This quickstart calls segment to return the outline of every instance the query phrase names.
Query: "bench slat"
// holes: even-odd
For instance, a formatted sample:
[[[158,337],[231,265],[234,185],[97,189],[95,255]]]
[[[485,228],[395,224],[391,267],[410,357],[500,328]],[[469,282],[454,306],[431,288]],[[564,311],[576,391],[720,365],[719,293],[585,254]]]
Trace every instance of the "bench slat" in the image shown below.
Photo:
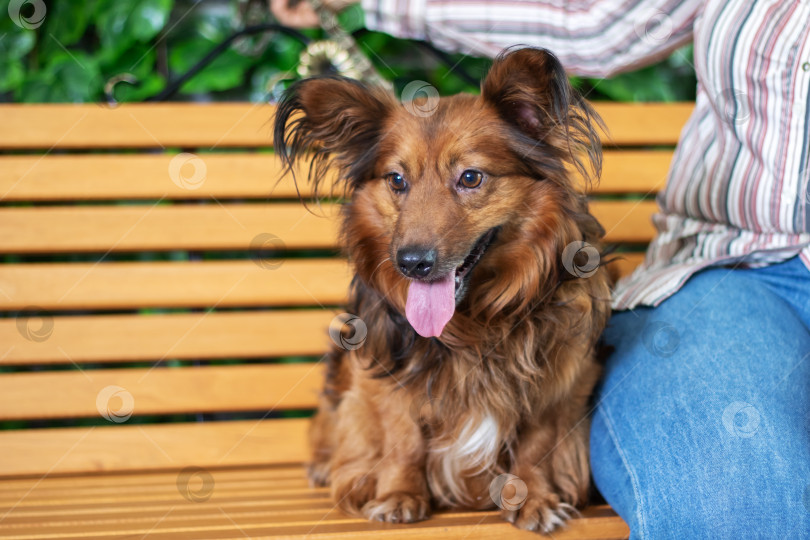
[[[254,532],[261,526],[275,528],[301,526],[317,527],[327,534],[339,534],[332,527],[356,526],[356,532],[367,537],[372,536],[374,524],[343,514],[336,510],[326,488],[307,488],[303,466],[287,466],[236,468],[207,468],[205,472],[190,479],[187,491],[193,495],[210,495],[206,500],[190,501],[184,497],[185,484],[176,471],[129,474],[112,473],[89,476],[48,476],[41,478],[0,480],[0,513],[4,518],[0,538],[24,535],[30,538],[76,535],[109,537],[124,531],[141,536],[176,537],[223,534],[231,528]],[[395,527],[377,524],[379,536],[391,538],[421,536],[438,527],[463,527],[466,534],[472,537],[537,538],[530,533],[523,533],[498,520],[498,512],[438,511],[427,523]],[[587,508],[560,533],[565,538],[623,538],[629,533],[619,517],[607,505],[596,505]],[[459,537],[448,528],[443,537]]]
[[[189,313],[185,314],[143,315],[60,316],[52,318],[53,333],[48,339],[41,341],[28,340],[18,328],[17,321],[13,319],[0,319],[0,365],[57,364],[104,362],[154,361],[162,359],[201,359],[297,356],[318,356],[326,352],[329,341],[327,334],[328,325],[337,312],[319,309],[315,310],[299,310]],[[39,328],[39,323],[32,322],[32,328]]]
[[[6,208],[0,209],[0,253],[43,253],[157,250],[245,250],[252,247],[303,249],[317,248],[328,249],[337,247],[337,227],[336,220],[322,217],[336,215],[339,207],[331,204],[312,209],[319,215],[314,214],[298,203],[274,204],[229,204],[157,206],[153,205],[121,206]],[[655,232],[649,217],[657,210],[654,201],[593,201],[591,211],[606,229],[606,242],[648,242]],[[266,243],[254,240],[264,234],[271,234],[281,241],[271,240]]]
[[[350,280],[349,269],[345,261],[340,259],[287,260],[276,270],[262,269],[251,261],[206,262],[198,263],[110,263],[96,265],[85,263],[68,264],[56,263],[0,265],[0,305],[0,309],[10,310],[37,309],[56,310],[79,309],[127,309],[153,307],[230,307],[238,306],[337,305],[344,303]],[[628,254],[625,259],[617,261],[610,267],[616,276],[626,275],[640,262],[642,254]]]
[[[612,151],[606,150],[604,153],[603,168],[600,182],[592,188],[595,194],[620,194],[631,193],[652,194],[664,189],[673,154],[672,150],[634,150]]]
[[[310,422],[306,419],[254,420],[199,423],[186,423],[143,425],[121,425],[97,427],[33,429],[0,431],[0,476],[78,473],[94,471],[179,470],[187,466],[214,467],[300,463],[307,460],[306,432]]]
[[[112,492],[130,500],[138,500],[138,493],[176,490],[176,472],[168,471],[140,471],[136,473],[109,473],[97,475],[52,475],[41,479],[32,491],[32,485],[36,480],[29,478],[8,478],[0,479],[0,500],[7,504],[7,497],[31,491],[25,502],[28,507],[52,504],[63,506],[82,504],[80,500],[62,501],[54,500],[62,493],[69,495],[72,488],[90,494]],[[293,465],[273,465],[244,468],[219,468],[209,471],[216,475],[216,483],[224,486],[239,485],[254,482],[264,484],[274,480],[286,489],[292,483],[299,487],[308,487],[305,469],[299,464]],[[33,515],[37,510],[30,508],[25,515]],[[171,484],[166,484],[167,478],[171,478]]]
[[[275,108],[267,104],[231,103],[202,104],[197,103],[134,103],[111,108],[96,104],[0,104],[0,115],[4,120],[0,135],[0,148],[15,149],[61,149],[150,148],[175,147],[183,148],[261,147],[269,147],[272,143],[272,121]]]
[[[624,253],[613,253],[605,258],[610,261],[607,266],[609,272],[615,282],[622,277],[629,275],[643,262],[645,254],[642,252],[628,252]]]
[[[644,200],[632,201],[609,201],[599,200],[591,202],[589,206],[591,212],[603,226],[606,232],[604,241],[608,243],[648,243],[656,233],[651,220],[652,215],[658,211],[655,201]]]
[[[276,184],[281,172],[280,162],[273,153],[238,153],[198,154],[205,167],[204,175],[199,182],[188,182],[184,188],[183,178],[194,180],[195,169],[189,163],[173,181],[169,168],[177,153],[147,154],[93,154],[71,155],[12,155],[0,156],[0,195],[5,194],[4,201],[39,201],[133,199],[208,199],[213,196],[219,198],[289,198],[298,197],[291,180]]]
[[[388,525],[348,516],[333,508],[314,510],[304,509],[279,513],[264,512],[260,510],[238,511],[227,511],[213,503],[195,505],[180,498],[173,507],[165,503],[162,515],[141,515],[127,519],[111,518],[104,520],[66,520],[48,525],[34,521],[18,525],[8,533],[0,533],[0,537],[33,539],[58,537],[63,539],[96,537],[113,538],[137,538],[146,536],[159,539],[216,538],[228,539],[261,537],[288,538],[292,535],[316,539],[332,538],[435,539],[485,538],[490,539],[537,539],[537,533],[517,530],[496,512],[438,512],[426,521],[403,525]],[[586,509],[581,516],[569,522],[565,528],[553,533],[555,539],[569,540],[626,538],[629,533],[627,526],[615,515],[603,516]]]
[[[350,279],[348,267],[345,261],[340,259],[285,260],[278,268],[262,268],[253,260],[199,262],[103,263],[49,263],[0,265],[0,305],[0,309],[20,310],[31,306],[51,310],[84,309],[124,309],[150,307],[228,307],[241,306],[336,305],[344,303]]]
[[[258,235],[271,234],[281,239],[283,244],[268,243],[268,248],[334,248],[337,243],[336,227],[333,221],[314,214],[298,203],[275,204],[183,205],[162,206],[158,205],[9,208],[0,209],[0,252],[13,253],[26,253],[161,250],[247,250]],[[323,205],[323,212],[334,211],[335,205]]]
[[[4,517],[0,536],[27,534],[34,538],[51,533],[65,534],[92,533],[96,536],[122,529],[160,535],[183,534],[194,526],[198,536],[221,527],[227,522],[209,522],[211,516],[229,517],[234,527],[254,527],[263,521],[266,526],[287,527],[293,524],[327,527],[340,523],[360,525],[367,532],[367,522],[337,512],[326,488],[308,488],[303,466],[297,465],[229,469],[210,468],[189,482],[190,494],[210,494],[210,499],[193,503],[182,496],[186,485],[175,471],[129,474],[108,474],[88,476],[71,476],[0,480],[0,512]],[[381,535],[420,535],[426,531],[425,525],[444,526],[451,520],[465,519],[467,528],[486,521],[482,528],[475,528],[471,537],[490,536],[493,531],[519,537],[522,533],[492,519],[498,512],[443,511],[435,514],[428,523],[416,529],[410,525],[398,527],[379,525]],[[616,529],[618,537],[622,537],[621,521],[607,505],[596,505],[585,509],[563,534],[569,534],[572,529],[580,535],[576,538],[587,538],[591,527],[601,526],[602,538],[610,537],[608,533]]]
[[[80,105],[64,104],[2,104],[0,110],[3,123],[0,133],[0,148],[10,149],[55,148],[145,148],[168,147],[194,148],[199,147],[267,147],[271,145],[271,132],[274,107],[262,104],[232,103],[203,104],[195,103],[132,103],[110,108],[93,104]],[[644,103],[634,104],[596,103],[595,107],[610,128],[611,142],[620,145],[672,145],[676,143],[681,130],[694,107],[694,103]]]
[[[628,103],[606,102],[593,104],[608,128],[610,137],[602,143],[608,148],[613,145],[634,146],[671,146],[677,143],[681,132],[694,109],[694,103]]]
[[[115,369],[4,374],[0,379],[0,420],[15,420],[90,417],[100,418],[107,411],[114,416],[147,415],[206,412],[265,411],[315,408],[323,379],[321,365],[315,362],[291,364],[218,366],[164,368]],[[125,404],[120,396],[108,398],[100,392],[111,386],[123,388],[133,399],[132,406]],[[102,413],[99,411],[97,398],[101,394]]]
[[[184,359],[247,358],[289,356],[312,356],[324,354],[328,342],[325,329],[336,313],[326,310],[297,311],[283,310],[271,312],[229,312],[151,315],[58,316],[53,318],[53,334],[44,341],[29,340],[21,333],[16,319],[0,319],[0,365],[61,364],[92,362],[121,362],[169,358]],[[615,277],[629,274],[643,259],[643,253],[624,253],[610,256],[617,259],[607,267]],[[32,328],[37,329],[41,323],[32,322]]]
[[[56,201],[134,199],[175,199],[284,198],[296,198],[298,194],[290,175],[279,181],[281,170],[280,162],[274,154],[241,153],[203,154],[198,155],[205,165],[205,177],[191,189],[185,189],[179,176],[177,185],[170,177],[169,164],[177,154],[102,154],[37,156],[25,155],[0,155],[0,196],[5,201]],[[594,186],[594,193],[654,193],[663,187],[672,154],[671,150],[647,151],[606,151],[601,182]],[[311,187],[302,181],[301,192],[305,197],[311,195]],[[189,177],[195,173],[191,170],[182,172]]]

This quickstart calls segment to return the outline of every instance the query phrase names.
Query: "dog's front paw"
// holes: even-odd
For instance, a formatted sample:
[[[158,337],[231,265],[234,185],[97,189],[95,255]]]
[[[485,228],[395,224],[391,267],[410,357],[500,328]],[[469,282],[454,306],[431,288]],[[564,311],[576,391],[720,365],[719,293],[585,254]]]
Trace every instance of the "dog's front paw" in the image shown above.
[[[430,506],[427,497],[403,492],[394,492],[372,500],[365,504],[361,511],[368,520],[396,523],[409,523],[426,519],[429,515]]]
[[[556,495],[549,495],[545,497],[535,497],[529,496],[520,508],[512,510],[504,509],[501,514],[505,519],[520,529],[549,533],[561,526],[565,525],[566,521],[579,514],[576,508],[566,503],[561,503]]]
[[[331,469],[330,463],[327,461],[314,461],[307,464],[307,475],[311,487],[321,487],[328,486],[330,477]]]

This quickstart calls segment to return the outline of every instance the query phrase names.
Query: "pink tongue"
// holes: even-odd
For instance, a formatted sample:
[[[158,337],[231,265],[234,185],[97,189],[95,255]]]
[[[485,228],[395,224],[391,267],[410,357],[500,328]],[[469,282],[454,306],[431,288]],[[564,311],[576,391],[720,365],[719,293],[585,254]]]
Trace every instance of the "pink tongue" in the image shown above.
[[[430,337],[439,336],[445,326],[453,316],[455,308],[455,273],[451,271],[438,280],[429,283],[420,281],[412,281],[409,288],[406,306],[406,317],[416,332],[423,337]]]

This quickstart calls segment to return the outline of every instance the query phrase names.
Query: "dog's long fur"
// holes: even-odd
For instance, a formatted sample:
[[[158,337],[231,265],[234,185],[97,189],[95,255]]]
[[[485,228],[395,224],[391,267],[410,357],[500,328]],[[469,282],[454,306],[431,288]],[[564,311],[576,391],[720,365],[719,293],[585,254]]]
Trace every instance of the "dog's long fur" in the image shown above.
[[[489,486],[498,475],[511,472],[524,482],[529,492],[521,508],[504,507],[504,517],[521,528],[549,531],[588,499],[589,477],[587,403],[599,374],[593,351],[609,315],[609,283],[604,267],[588,278],[575,278],[563,267],[563,250],[571,243],[584,241],[598,248],[604,231],[589,212],[575,168],[591,179],[602,166],[596,115],[571,87],[558,60],[540,48],[507,51],[494,62],[478,96],[460,95],[441,99],[432,114],[413,114],[390,94],[341,77],[308,79],[291,86],[278,108],[275,124],[275,148],[290,169],[300,160],[312,160],[308,176],[318,195],[336,192],[347,197],[342,216],[342,240],[355,272],[347,308],[365,323],[368,335],[362,348],[347,351],[337,347],[329,354],[325,390],[310,432],[313,449],[310,477],[316,484],[331,484],[335,501],[349,513],[392,522],[426,519],[432,507],[494,508]],[[409,283],[395,264],[397,250],[411,242],[433,245],[446,269],[458,266],[482,234],[497,227],[497,237],[472,272],[466,293],[440,337],[419,337],[404,315]],[[459,170],[483,169],[486,181],[474,191],[455,188]],[[393,192],[383,177],[394,169],[409,181],[408,193]]]

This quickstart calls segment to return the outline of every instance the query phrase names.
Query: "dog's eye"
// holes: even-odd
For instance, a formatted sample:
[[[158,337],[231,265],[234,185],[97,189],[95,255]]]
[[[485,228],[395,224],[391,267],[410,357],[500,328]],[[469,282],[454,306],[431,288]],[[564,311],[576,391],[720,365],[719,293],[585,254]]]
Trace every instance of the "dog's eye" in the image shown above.
[[[387,182],[389,186],[392,190],[396,192],[400,192],[404,191],[407,187],[407,183],[402,175],[398,173],[390,173],[386,175]]]
[[[473,170],[465,170],[461,175],[459,179],[459,186],[469,189],[473,189],[478,187],[482,184],[483,175],[481,172]]]

